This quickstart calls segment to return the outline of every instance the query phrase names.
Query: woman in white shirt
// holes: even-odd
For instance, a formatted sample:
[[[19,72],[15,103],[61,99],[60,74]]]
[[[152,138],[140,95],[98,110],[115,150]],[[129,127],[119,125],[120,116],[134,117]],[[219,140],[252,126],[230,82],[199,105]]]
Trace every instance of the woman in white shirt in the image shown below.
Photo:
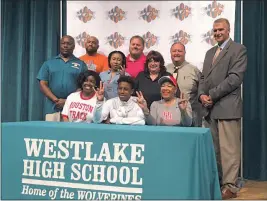
[[[97,93],[98,99],[103,103],[98,105],[95,111],[94,118],[94,122],[99,123],[105,122],[106,123],[116,124],[145,125],[145,117],[143,112],[136,102],[136,97],[133,97],[132,95],[134,91],[134,79],[129,76],[121,76],[118,80],[118,97],[113,98],[108,100],[104,103],[104,99],[103,93]],[[104,90],[100,89],[100,92]]]
[[[99,74],[93,71],[92,71],[81,72],[77,80],[77,84],[81,91],[79,91],[72,93],[67,97],[62,113],[63,121],[66,122],[80,122],[91,123],[93,119],[93,116],[94,112],[97,102],[97,98],[95,90],[95,88],[100,86],[100,79]]]

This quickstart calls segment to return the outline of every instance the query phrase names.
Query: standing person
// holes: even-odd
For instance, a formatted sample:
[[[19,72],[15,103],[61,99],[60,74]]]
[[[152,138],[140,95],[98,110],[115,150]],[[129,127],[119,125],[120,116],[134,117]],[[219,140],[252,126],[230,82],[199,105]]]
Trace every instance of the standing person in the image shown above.
[[[113,98],[118,96],[117,87],[118,89],[118,82],[117,82],[120,77],[121,76],[125,75],[129,76],[129,74],[127,73],[125,73],[126,63],[126,58],[124,54],[120,51],[113,51],[109,54],[108,59],[109,70],[105,71],[101,73],[100,74],[101,81],[102,81],[104,85],[105,95],[106,100]]]
[[[62,117],[64,122],[77,122],[92,123],[93,119],[94,110],[95,110],[97,103],[97,92],[101,91],[102,87],[100,82],[100,78],[98,73],[91,71],[87,70],[86,72],[81,72],[77,80],[78,87],[82,90],[80,91],[74,92],[72,93],[68,96],[63,109],[62,113]],[[100,89],[96,92],[95,88],[96,88]]]
[[[86,54],[80,57],[81,60],[85,62],[89,70],[96,71],[94,72],[100,73],[104,71],[108,70],[108,60],[106,56],[97,52],[97,51],[99,47],[99,40],[94,36],[89,36],[86,40],[85,46],[86,52]]]
[[[180,42],[177,42],[171,45],[170,51],[172,63],[166,66],[168,72],[171,73],[176,80],[180,90],[185,96],[186,99],[188,99],[192,107],[193,113],[193,126],[200,127],[202,126],[202,118],[203,116],[202,107],[199,101],[198,100],[198,93],[199,81],[201,76],[201,72],[199,70],[196,66],[194,66],[185,60],[185,56],[186,52],[185,46]]]
[[[146,59],[146,57],[143,52],[144,48],[144,40],[141,36],[135,35],[130,40],[129,50],[129,54],[126,59],[126,67],[127,65],[126,72],[131,75],[134,79],[138,74],[138,73],[144,71],[144,66]]]
[[[60,54],[54,58],[46,61],[44,63],[40,69],[37,78],[39,82],[41,92],[46,96],[45,107],[46,121],[60,121],[60,113],[64,107],[65,101],[68,95],[77,90],[77,83],[76,85],[77,78],[81,72],[83,72],[87,70],[85,63],[73,55],[73,51],[75,46],[74,38],[68,35],[66,35],[61,38],[60,43]]]
[[[221,177],[222,193],[222,199],[228,199],[236,197],[238,189],[236,185],[240,166],[240,143],[241,125],[242,109],[241,86],[247,66],[247,52],[246,47],[233,41],[229,36],[230,30],[230,25],[228,20],[224,18],[219,18],[213,22],[214,38],[219,44],[207,51],[204,62],[203,70],[200,82],[199,93],[199,99],[205,109],[205,126],[210,128],[212,133],[220,177]]]
[[[153,101],[157,101],[161,99],[160,86],[158,82],[159,79],[163,76],[171,75],[170,73],[166,72],[166,68],[164,64],[165,64],[163,56],[158,52],[153,50],[148,53],[146,60],[144,71],[140,72],[136,78],[135,81],[136,82],[135,91],[140,91],[142,92],[144,97],[147,102],[148,106],[149,109]]]

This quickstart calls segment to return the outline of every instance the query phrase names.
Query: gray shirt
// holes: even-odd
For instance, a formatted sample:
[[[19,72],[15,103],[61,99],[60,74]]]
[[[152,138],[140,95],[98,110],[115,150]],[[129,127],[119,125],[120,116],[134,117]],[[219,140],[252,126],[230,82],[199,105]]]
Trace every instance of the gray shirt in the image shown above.
[[[177,81],[178,86],[182,94],[183,92],[185,96],[184,98],[189,100],[190,103],[192,107],[193,113],[193,121],[195,126],[201,126],[202,116],[201,108],[202,108],[200,103],[198,100],[198,88],[201,75],[201,73],[199,69],[186,61],[185,61],[180,65],[175,68],[174,64],[168,64],[166,67],[168,72],[172,74],[173,76]]]
[[[192,122],[192,110],[191,105],[188,101],[186,112],[181,112],[181,111],[178,105],[179,98],[176,98],[175,104],[171,106],[168,106],[164,105],[164,100],[156,101],[153,102],[150,109],[150,113],[147,117],[146,115],[146,120],[147,124],[152,125],[160,125],[181,126],[191,126]]]

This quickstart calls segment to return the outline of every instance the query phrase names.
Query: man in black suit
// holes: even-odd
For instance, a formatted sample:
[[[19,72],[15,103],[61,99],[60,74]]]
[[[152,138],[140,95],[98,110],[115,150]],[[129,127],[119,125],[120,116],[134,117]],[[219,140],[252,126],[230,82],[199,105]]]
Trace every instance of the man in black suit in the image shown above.
[[[222,199],[228,199],[236,197],[236,194],[239,189],[236,185],[240,166],[240,149],[241,143],[240,139],[241,131],[242,104],[241,91],[241,86],[247,66],[247,52],[246,47],[233,41],[229,36],[230,30],[230,25],[228,20],[224,18],[216,19],[213,24],[214,38],[219,44],[207,51],[204,61],[202,75],[200,81],[198,96],[206,112],[204,120],[205,127],[209,127],[212,133],[218,166],[219,174],[221,178],[222,194]]]

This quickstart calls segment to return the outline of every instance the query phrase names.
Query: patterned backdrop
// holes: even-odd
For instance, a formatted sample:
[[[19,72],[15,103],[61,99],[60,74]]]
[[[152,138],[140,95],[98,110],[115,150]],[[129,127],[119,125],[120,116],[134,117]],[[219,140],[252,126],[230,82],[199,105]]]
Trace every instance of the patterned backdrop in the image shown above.
[[[129,52],[129,41],[132,35],[141,35],[145,40],[145,55],[151,50],[157,50],[163,54],[166,64],[171,63],[170,52],[170,47],[173,42],[181,41],[186,47],[186,60],[194,64],[201,70],[205,54],[207,50],[216,44],[212,34],[212,26],[215,19],[222,17],[227,18],[230,22],[232,30],[230,33],[231,38],[234,39],[235,7],[235,1],[141,1],[67,1],[67,33],[75,38],[76,44],[74,55],[79,56],[85,54],[84,43],[86,36],[91,35],[96,36],[99,40],[100,44],[99,51],[107,55],[114,50],[120,50],[127,55]]]

